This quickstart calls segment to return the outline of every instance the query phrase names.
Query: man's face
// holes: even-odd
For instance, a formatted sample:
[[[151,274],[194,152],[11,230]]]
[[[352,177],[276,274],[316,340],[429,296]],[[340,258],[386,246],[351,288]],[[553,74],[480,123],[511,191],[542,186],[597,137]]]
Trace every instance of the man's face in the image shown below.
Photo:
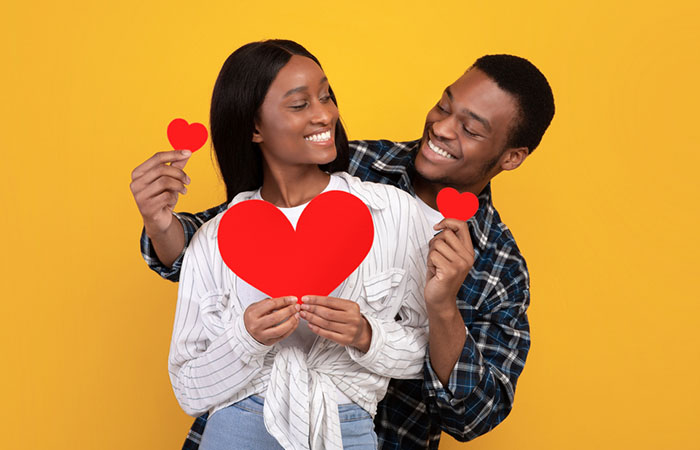
[[[417,172],[426,180],[435,183],[461,187],[465,190],[479,189],[501,170],[501,164],[511,128],[516,122],[518,111],[516,100],[508,93],[499,88],[497,84],[481,71],[473,67],[455,82],[446,88],[440,100],[428,113],[424,132],[415,162]]]

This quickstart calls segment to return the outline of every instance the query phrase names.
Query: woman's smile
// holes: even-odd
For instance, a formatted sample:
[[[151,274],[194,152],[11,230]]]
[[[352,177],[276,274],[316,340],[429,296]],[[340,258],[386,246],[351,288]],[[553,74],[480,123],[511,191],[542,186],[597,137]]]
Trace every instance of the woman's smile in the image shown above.
[[[331,130],[332,129],[326,129],[328,130],[321,131],[304,137],[305,140],[317,145],[327,146],[328,145],[335,145]]]

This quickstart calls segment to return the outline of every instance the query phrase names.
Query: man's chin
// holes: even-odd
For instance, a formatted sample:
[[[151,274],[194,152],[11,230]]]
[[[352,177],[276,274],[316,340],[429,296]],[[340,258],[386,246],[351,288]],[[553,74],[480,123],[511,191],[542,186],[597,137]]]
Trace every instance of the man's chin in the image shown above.
[[[418,153],[415,160],[415,168],[418,175],[424,180],[433,184],[446,185],[450,185],[449,179],[449,174],[445,172],[444,168],[438,167]]]

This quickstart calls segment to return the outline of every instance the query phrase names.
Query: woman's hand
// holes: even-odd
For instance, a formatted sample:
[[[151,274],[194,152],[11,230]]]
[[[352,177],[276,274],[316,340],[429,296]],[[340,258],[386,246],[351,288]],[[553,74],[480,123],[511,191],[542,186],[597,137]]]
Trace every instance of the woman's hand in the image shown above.
[[[247,307],[244,313],[244,323],[249,334],[261,344],[270,346],[282,340],[291,334],[297,327],[299,323],[299,317],[296,297],[281,297],[272,299],[268,298],[254,303]]]
[[[330,297],[318,296],[303,296],[300,316],[308,321],[310,330],[320,336],[326,338],[344,346],[352,346],[363,352],[367,352],[370,346],[372,334],[372,329],[368,322],[360,312],[359,305],[355,302],[348,300]]]

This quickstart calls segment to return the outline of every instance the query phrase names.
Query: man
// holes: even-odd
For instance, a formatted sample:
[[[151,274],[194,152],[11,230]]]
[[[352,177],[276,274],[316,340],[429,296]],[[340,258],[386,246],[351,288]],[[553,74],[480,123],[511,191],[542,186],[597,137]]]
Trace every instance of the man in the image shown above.
[[[439,101],[428,113],[421,140],[402,143],[387,141],[353,141],[350,173],[364,180],[392,184],[416,196],[430,222],[441,232],[431,240],[428,261],[428,280],[424,294],[429,318],[429,346],[424,367],[424,380],[392,380],[385,398],[379,405],[375,425],[383,449],[437,449],[442,430],[463,442],[486,433],[505,419],[512,407],[517,379],[523,369],[530,344],[526,311],[529,304],[529,277],[526,265],[511,234],[492,205],[490,180],[503,170],[515,170],[538,145],[554,114],[554,100],[545,76],[527,60],[509,55],[487,55],[477,60],[459,79],[445,89]],[[226,208],[226,203],[196,215],[171,213],[179,193],[185,193],[189,180],[182,170],[190,152],[159,152],[133,171],[131,188],[144,220],[141,250],[150,267],[166,278],[177,282],[184,249],[198,227]],[[446,186],[479,195],[479,211],[467,222],[440,218],[436,204],[437,193]],[[196,448],[206,419],[198,418],[183,448]]]

